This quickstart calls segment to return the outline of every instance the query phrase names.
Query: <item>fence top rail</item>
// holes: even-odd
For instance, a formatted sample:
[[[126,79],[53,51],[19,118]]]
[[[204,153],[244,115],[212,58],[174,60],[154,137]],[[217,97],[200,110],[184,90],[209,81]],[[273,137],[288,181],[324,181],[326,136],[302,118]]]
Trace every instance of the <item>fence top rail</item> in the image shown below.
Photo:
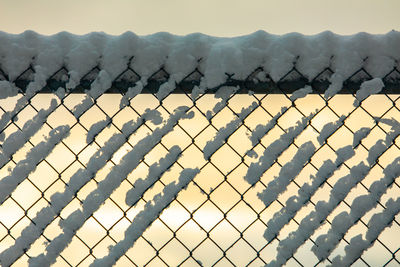
[[[198,33],[184,36],[178,36],[167,33],[158,33],[146,36],[138,36],[131,32],[126,32],[118,37],[96,32],[80,36],[65,32],[46,37],[29,30],[17,35],[0,32],[0,78],[1,94],[11,93],[14,86],[23,91],[50,92],[62,87],[74,92],[82,92],[91,87],[93,82],[101,87],[106,85],[110,88],[107,92],[121,92],[140,83],[144,88],[143,92],[155,92],[164,84],[181,88],[179,92],[190,91],[196,85],[203,91],[212,92],[224,85],[239,86],[243,92],[250,90],[256,92],[271,93],[291,92],[310,84],[316,93],[321,93],[338,83],[342,88],[341,93],[354,93],[364,81],[380,77],[385,85],[383,93],[398,93],[400,89],[400,32],[394,31],[379,35],[363,33],[347,36],[338,35],[328,31],[312,36],[307,36],[297,33],[274,35],[261,31],[249,35],[231,38],[213,37]]]

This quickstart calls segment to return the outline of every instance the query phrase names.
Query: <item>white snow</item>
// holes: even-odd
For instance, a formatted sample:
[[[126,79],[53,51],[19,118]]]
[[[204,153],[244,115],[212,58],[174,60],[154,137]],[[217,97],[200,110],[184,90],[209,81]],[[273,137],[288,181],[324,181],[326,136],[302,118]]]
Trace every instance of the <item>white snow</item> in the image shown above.
[[[199,86],[195,85],[192,90],[191,95],[192,100],[195,101],[200,95],[201,94],[205,92],[206,90],[206,88],[204,87],[200,88]]]
[[[337,158],[334,164],[330,159],[326,160],[318,170],[315,176],[311,175],[311,183],[304,183],[299,189],[297,195],[290,197],[280,211],[276,212],[272,218],[267,223],[267,228],[264,234],[264,236],[268,242],[272,241],[277,236],[281,230],[289,221],[295,217],[297,213],[311,198],[323,183],[333,175],[335,171],[339,169],[345,161],[351,158],[355,153],[351,146],[347,146],[336,150]]]
[[[244,178],[249,184],[254,185],[259,180],[262,175],[275,161],[290,145],[293,141],[306,127],[313,114],[307,117],[303,117],[301,121],[297,121],[296,126],[289,128],[286,133],[282,134],[279,139],[276,140],[272,143],[265,149],[263,154],[256,163],[251,163]]]
[[[162,100],[172,92],[176,87],[176,80],[173,74],[168,80],[168,81],[162,84],[159,88],[156,94],[157,99],[161,101]]]
[[[98,74],[95,80],[91,83],[91,87],[88,93],[93,99],[96,99],[100,96],[108,89],[111,87],[112,81],[110,76],[105,70],[101,70]]]
[[[12,155],[20,149],[42,126],[51,112],[57,107],[57,101],[54,99],[51,100],[50,106],[47,110],[41,109],[32,119],[27,121],[22,128],[21,131],[17,131],[13,133],[9,136],[7,138],[2,145],[0,156],[0,166],[4,166],[8,161]]]
[[[104,70],[101,70],[94,81],[91,83],[91,87],[90,88],[87,92],[87,94],[80,104],[76,105],[72,110],[72,112],[77,119],[79,119],[82,114],[88,110],[94,105],[94,101],[99,97],[106,91],[111,87],[112,81],[109,74]]]
[[[297,90],[290,96],[290,100],[293,102],[298,99],[303,98],[308,94],[312,93],[312,87],[308,85],[303,88]]]
[[[145,206],[143,210],[137,214],[125,232],[124,239],[120,241],[109,249],[108,255],[100,259],[96,259],[90,266],[113,266],[118,260],[121,257],[133,246],[135,242],[152,223],[156,220],[163,210],[169,206],[172,201],[176,198],[177,194],[189,184],[199,172],[199,169],[183,169],[178,179],[178,182],[173,182],[165,186],[162,193],[155,196],[152,201],[149,201]]]
[[[279,112],[273,117],[271,119],[268,123],[264,125],[260,124],[255,127],[250,136],[250,140],[251,140],[253,146],[257,145],[260,141],[276,124],[279,118],[286,112],[288,108],[286,107],[282,107],[281,111]]]
[[[324,125],[321,131],[320,130],[320,134],[317,138],[317,139],[321,146],[336,130],[337,130],[342,126],[344,121],[346,118],[347,117],[343,115],[335,122],[330,122]]]
[[[0,262],[5,263],[12,263],[23,254],[25,249],[28,249],[43,232],[46,226],[50,224],[54,219],[56,215],[60,213],[63,208],[72,200],[75,194],[93,178],[100,169],[104,167],[114,154],[125,142],[127,138],[131,135],[144,123],[144,119],[156,119],[152,122],[156,124],[161,123],[160,118],[156,116],[157,112],[156,110],[147,110],[142,117],[138,118],[136,122],[130,121],[124,124],[122,134],[115,134],[111,137],[105,143],[89,160],[85,169],[80,169],[72,175],[72,176],[67,187],[65,187],[64,192],[56,192],[50,197],[51,203],[50,205],[41,209],[32,220],[34,223],[29,224],[22,232],[20,236],[16,240],[14,245],[3,251],[0,255]],[[147,116],[150,112],[151,116]]]
[[[144,36],[138,36],[130,32],[117,36],[113,36],[102,33],[92,33],[80,36],[64,32],[49,36],[43,36],[31,31],[16,35],[0,32],[0,41],[2,45],[0,51],[0,64],[11,82],[32,64],[40,73],[28,90],[34,92],[51,75],[65,64],[70,76],[67,87],[74,88],[83,76],[99,64],[112,81],[129,66],[145,80],[161,68],[174,75],[177,83],[197,68],[204,74],[204,87],[214,88],[226,81],[227,73],[233,75],[232,79],[245,79],[259,66],[276,82],[292,68],[297,59],[296,68],[310,80],[325,68],[330,67],[335,74],[331,79],[332,84],[325,97],[332,96],[340,90],[342,81],[348,78],[357,70],[363,67],[375,78],[381,78],[393,68],[400,57],[398,50],[400,43],[399,32],[394,31],[380,35],[361,33],[350,36],[340,36],[328,31],[310,37],[296,33],[281,35],[274,35],[261,31],[245,36],[230,38],[213,37],[197,33],[184,36],[176,36],[165,32]]]
[[[365,239],[363,239],[361,234],[356,236],[351,239],[349,244],[345,248],[345,256],[336,256],[332,261],[332,266],[334,267],[349,266],[362,256],[363,252],[373,245],[376,240],[386,227],[390,227],[395,217],[400,211],[400,197],[395,200],[391,198],[385,204],[386,208],[382,212],[374,214],[371,218],[368,223],[368,229],[365,235]]]
[[[298,249],[315,231],[333,210],[338,206],[341,201],[343,201],[352,188],[353,188],[366,176],[370,169],[361,162],[359,165],[355,166],[350,169],[350,174],[339,179],[332,188],[328,202],[320,201],[316,203],[315,210],[308,214],[300,223],[299,227],[295,231],[291,232],[287,238],[280,241],[277,249],[278,253],[276,259],[271,262],[267,266],[280,266],[286,263],[291,256],[295,254]]]
[[[374,164],[377,160],[379,156],[381,156],[384,151],[386,151],[387,147],[383,140],[381,139],[380,138],[369,150],[367,160],[370,165]]]
[[[0,80],[0,99],[3,99],[14,96],[18,94],[18,90],[16,86],[12,83],[8,81],[2,80]]]
[[[355,153],[353,148],[349,145],[344,147],[343,147],[336,150],[335,152],[337,156],[337,158],[335,162],[336,165],[339,166],[345,161],[351,158]]]
[[[381,120],[382,122],[387,124],[391,126],[391,130],[386,134],[385,143],[388,147],[392,145],[394,141],[400,134],[400,122],[392,118],[390,119]]]
[[[165,157],[160,159],[158,163],[155,163],[149,167],[149,171],[146,179],[140,179],[136,180],[132,188],[127,192],[125,201],[128,206],[134,206],[138,202],[145,192],[153,186],[170,167],[174,164],[181,154],[181,149],[177,146],[173,146]]]
[[[231,96],[240,87],[222,86],[228,78],[244,80],[256,69],[260,68],[257,78],[263,81],[269,76],[275,83],[294,67],[310,81],[328,66],[334,73],[329,79],[331,83],[325,94],[326,99],[331,98],[341,90],[345,80],[362,67],[372,76],[371,80],[364,82],[356,94],[355,107],[372,94],[380,93],[384,86],[382,79],[400,61],[400,33],[395,31],[380,35],[361,33],[350,36],[339,36],[327,31],[310,37],[295,33],[278,36],[259,31],[250,35],[232,38],[220,38],[197,34],[180,37],[164,32],[141,37],[129,32],[118,36],[112,36],[102,33],[95,33],[79,36],[63,32],[48,37],[29,31],[15,35],[0,32],[0,66],[9,80],[0,82],[0,100],[18,94],[15,79],[29,67],[33,68],[34,74],[26,89],[26,95],[19,98],[11,111],[3,113],[0,119],[0,133],[4,130],[12,119],[17,121],[19,113],[46,84],[48,78],[62,67],[69,70],[66,89],[74,89],[85,75],[96,67],[98,71],[85,98],[73,108],[73,114],[79,120],[80,116],[94,105],[96,99],[112,86],[112,81],[128,68],[139,74],[140,80],[121,98],[120,107],[124,108],[147,84],[148,78],[162,68],[169,74],[169,78],[159,89],[155,96],[161,101],[172,92],[181,80],[197,68],[204,75],[192,92],[193,101],[208,89],[218,90],[214,97],[222,99],[206,116],[209,120],[226,106]],[[17,259],[42,235],[44,230],[84,185],[88,183],[135,131],[147,120],[160,125],[163,119],[158,111],[148,109],[136,122],[130,121],[121,128],[122,133],[113,135],[90,159],[85,169],[78,170],[71,178],[64,191],[52,195],[50,204],[37,213],[12,246],[0,253],[0,263],[6,266],[10,265]],[[181,107],[162,126],[140,141],[135,146],[93,191],[83,201],[83,206],[60,222],[63,233],[52,240],[44,253],[29,260],[32,266],[50,266],[71,241],[76,232],[120,184],[138,163],[176,124],[180,119],[193,117],[193,113],[187,114],[188,107]],[[319,201],[313,211],[301,221],[299,228],[279,243],[277,259],[270,265],[282,265],[313,233],[356,184],[363,179],[378,158],[400,134],[400,125],[396,120],[379,119],[393,127],[385,140],[379,140],[369,151],[367,159],[369,167],[361,163],[351,169],[351,174],[338,180],[332,190],[328,202]],[[336,216],[328,233],[317,238],[313,250],[320,259],[326,258],[350,227],[375,205],[400,173],[398,158],[384,169],[384,177],[371,185],[368,194],[355,197],[349,213],[343,212]],[[109,255],[96,261],[95,265],[112,265],[127,250],[162,211],[193,178],[199,170],[184,170],[178,182],[166,186],[162,194],[155,197],[135,219],[126,232],[124,239],[111,248]],[[338,159],[325,161],[311,181],[301,186],[297,195],[288,199],[285,207],[275,214],[269,222],[265,236],[270,242],[310,199],[319,187],[348,159],[355,155],[351,145],[336,151]],[[26,158],[18,162],[9,175],[0,180],[0,202],[1,204],[69,132],[67,125],[51,131],[50,136],[29,151]],[[346,250],[346,256],[334,258],[333,266],[349,265],[368,248],[399,211],[400,203],[400,199],[387,201],[387,209],[371,218],[365,240],[360,235],[353,238]],[[304,130],[311,119],[312,115],[304,118],[268,146],[256,163],[251,164],[244,177],[253,186],[262,175]],[[282,167],[278,177],[259,195],[267,206],[275,200],[302,169],[315,151],[315,147],[310,143],[305,143],[297,152],[293,159]],[[58,105],[54,99],[47,110],[42,110],[23,126],[23,130],[10,134],[1,146],[0,165],[4,165],[42,126],[48,116]],[[180,147],[172,147],[169,154],[150,167],[147,179],[137,179],[134,189],[127,193],[126,202],[132,206],[179,157]],[[242,110],[237,118],[226,124],[204,148],[204,158],[209,159],[224,143],[257,106],[256,102]],[[250,138],[254,147],[273,128],[287,109],[283,108],[265,125],[257,125]],[[337,122],[325,124],[317,140],[321,145],[344,123],[344,115]],[[93,125],[89,130],[87,137],[88,144],[111,122],[109,118]],[[353,147],[357,147],[370,132],[370,128],[362,128],[354,134]],[[308,86],[295,91],[289,99],[294,102],[312,92],[312,88]],[[61,99],[65,96],[65,88],[59,88],[55,94]]]
[[[208,141],[203,149],[204,157],[207,161],[215,152],[215,151],[219,149],[227,140],[241,125],[243,121],[251,112],[255,110],[258,106],[257,102],[253,102],[250,106],[246,108],[242,108],[241,112],[238,114],[238,118],[236,118],[230,122],[226,124],[226,126],[219,129],[216,135],[213,140]]]
[[[353,147],[356,148],[361,142],[365,137],[367,137],[371,130],[371,128],[366,127],[362,127],[354,133],[353,138]]]
[[[206,113],[206,118],[210,121],[212,117],[223,109],[226,105],[230,97],[238,90],[239,90],[239,87],[226,86],[222,86],[222,87],[218,89],[214,95],[215,98],[221,98],[222,100],[215,105],[212,110],[213,111],[208,110]]]
[[[384,86],[382,79],[378,78],[374,78],[374,79],[366,81],[362,83],[359,90],[357,90],[356,95],[356,100],[355,100],[353,105],[355,106],[359,106],[362,101],[371,95],[379,93],[383,88]]]
[[[331,83],[328,88],[325,92],[324,97],[326,99],[328,99],[334,96],[335,95],[342,89],[343,83],[345,79],[340,73],[335,73],[330,77],[330,81]]]
[[[35,170],[37,166],[54,148],[59,142],[69,134],[69,126],[60,126],[50,131],[49,136],[45,138],[46,139],[35,146],[27,153],[26,158],[18,162],[9,175],[5,177],[0,180],[0,204],[2,204],[7,198],[15,189],[31,172]]]
[[[63,233],[54,238],[46,248],[46,252],[38,256],[28,259],[31,266],[39,266],[48,265],[54,263],[59,254],[65,249],[72,240],[76,232],[93,213],[100,208],[102,204],[113,192],[127,176],[140,162],[142,158],[158,144],[162,137],[169,133],[180,119],[189,118],[193,118],[194,112],[187,113],[189,107],[181,106],[176,109],[170,116],[167,122],[163,126],[156,129],[149,135],[140,140],[121,160],[119,164],[114,166],[104,179],[98,183],[97,188],[88,195],[82,202],[82,208],[77,210],[69,215],[65,220],[61,220],[59,224],[63,231]],[[71,180],[71,184],[75,185]]]
[[[94,104],[94,102],[87,94],[83,100],[82,100],[80,104],[76,105],[72,110],[72,112],[77,119],[85,112]]]
[[[141,92],[146,84],[147,83],[141,82],[143,81],[138,81],[133,87],[129,87],[127,91],[123,96],[121,99],[120,103],[120,107],[121,109],[129,105],[129,101]]]
[[[278,176],[273,179],[266,187],[262,192],[257,194],[258,198],[268,207],[280,194],[284,192],[291,181],[301,172],[305,165],[311,158],[315,151],[315,147],[311,141],[301,144],[291,161],[282,166]]]
[[[108,116],[106,119],[93,124],[90,128],[87,134],[86,141],[88,144],[94,141],[94,139],[106,126],[110,124],[111,120]]]
[[[33,89],[28,92],[20,98],[17,101],[13,109],[14,110],[8,111],[3,113],[0,119],[0,132],[2,132],[13,117],[15,117],[15,119],[17,119],[17,115],[29,102],[32,99],[36,92],[42,90],[38,88],[41,86],[36,86],[38,87],[35,87],[37,91],[33,91]]]
[[[63,87],[59,87],[55,92],[55,94],[60,100],[64,98],[66,93],[65,89]]]
[[[361,195],[355,198],[352,203],[350,209],[350,214],[346,212],[341,213],[335,217],[332,223],[332,227],[328,230],[327,234],[321,235],[316,239],[312,250],[318,258],[320,260],[325,260],[339,243],[350,228],[352,226],[358,222],[365,214],[376,206],[381,197],[400,174],[400,157],[398,157],[384,169],[385,176],[379,180],[376,181],[370,186],[368,194]]]

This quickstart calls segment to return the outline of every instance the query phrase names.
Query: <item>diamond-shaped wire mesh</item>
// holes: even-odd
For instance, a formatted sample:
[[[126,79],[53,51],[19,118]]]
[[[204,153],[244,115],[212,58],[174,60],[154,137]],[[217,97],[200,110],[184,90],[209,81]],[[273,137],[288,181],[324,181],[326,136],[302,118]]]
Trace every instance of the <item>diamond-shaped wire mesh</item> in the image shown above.
[[[147,204],[170,183],[176,180],[183,169],[199,168],[200,172],[170,203],[117,262],[118,266],[261,266],[269,263],[277,257],[277,248],[298,229],[303,229],[302,220],[317,210],[318,201],[329,201],[331,190],[340,178],[350,174],[353,167],[366,160],[377,141],[391,136],[390,127],[381,121],[385,119],[400,120],[399,81],[393,78],[400,74],[396,68],[383,79],[385,87],[381,94],[370,96],[357,106],[353,106],[355,94],[362,81],[372,77],[362,68],[344,83],[342,93],[326,100],[322,95],[329,83],[325,79],[334,72],[327,68],[310,82],[295,67],[278,82],[256,80],[258,69],[244,81],[227,79],[227,83],[218,88],[211,89],[192,101],[190,91],[203,75],[196,69],[166,97],[161,101],[155,96],[160,84],[168,80],[169,73],[162,69],[153,75],[142,93],[130,99],[127,106],[120,106],[121,99],[140,77],[130,66],[116,79],[107,93],[93,99],[84,111],[77,117],[75,107],[85,99],[84,89],[88,91],[100,68],[96,66],[85,76],[78,87],[62,96],[38,129],[15,141],[26,140],[1,163],[1,180],[11,175],[23,177],[11,194],[7,195],[0,207],[0,258],[4,266],[7,251],[18,243],[23,252],[10,262],[15,266],[23,266],[47,250],[63,231],[63,222],[84,206],[85,202],[132,149],[146,137],[153,134],[159,126],[149,120],[139,122],[132,135],[125,135],[124,123],[144,117],[147,109],[157,110],[166,121],[178,106],[188,105],[187,113],[193,112],[193,118],[180,120],[156,142],[103,203],[99,209],[94,211],[74,233],[72,240],[56,259],[56,266],[85,266],[109,254],[109,246],[113,246],[125,238],[125,230],[136,222],[138,213],[149,208]],[[372,209],[351,225],[339,239],[336,247],[325,260],[320,260],[313,252],[317,238],[335,227],[334,219],[343,211],[351,212],[352,202],[358,196],[370,193],[370,186],[384,175],[384,169],[400,155],[397,134],[370,164],[366,175],[318,225],[317,229],[286,259],[288,266],[328,266],[338,254],[344,256],[346,247],[355,236],[366,233],[371,216],[387,209],[387,199],[400,197],[399,177],[394,177],[394,181]],[[367,126],[369,131],[358,144],[354,144],[355,155],[337,166],[331,176],[319,184],[315,193],[289,218],[289,222],[268,242],[263,235],[276,212],[280,212],[323,167],[324,161],[330,159],[335,162],[337,150],[353,143],[355,132]],[[63,208],[48,221],[33,240],[29,240],[29,233],[23,232],[30,224],[37,225],[40,219],[34,217],[41,209],[57,205],[54,195],[74,186],[73,174],[88,168],[100,149],[109,148],[109,140],[123,132],[125,140],[110,154],[104,163],[95,173],[88,172],[86,180]],[[4,140],[2,147],[5,156],[5,144],[12,142],[12,133],[23,133],[41,109],[48,109],[57,89],[66,86],[61,77],[69,71],[63,67],[49,79],[45,88],[26,102],[9,120],[2,130]],[[368,249],[353,261],[357,264],[371,266],[395,266],[400,264],[400,226],[398,214]],[[260,197],[261,193],[283,175],[279,172],[291,164],[294,154],[309,140],[315,145],[315,149],[298,174],[289,180],[285,190],[266,206]],[[271,162],[253,186],[244,179],[251,166],[256,166],[263,153],[272,147],[275,141],[280,140],[310,114],[306,125]],[[125,198],[139,178],[145,178],[159,160],[174,150],[177,144],[180,148],[179,156],[164,169],[133,205],[126,203]],[[60,138],[43,158],[39,158],[30,171],[13,174],[33,149],[49,138],[51,131],[62,125],[69,125],[69,136]],[[31,66],[13,82],[20,88],[18,96],[0,100],[0,108],[4,115],[13,110],[16,102],[24,96],[26,87],[35,71]],[[233,130],[221,139],[221,144],[209,156],[205,156],[207,144],[228,124],[236,120]],[[225,86],[238,88],[215,113],[210,112],[219,101],[213,93]],[[301,99],[291,100],[291,93],[306,85],[311,85],[314,92]],[[318,139],[325,125],[337,122],[343,114],[341,124],[320,143]],[[253,143],[249,137],[259,125],[267,125],[270,121],[270,129]],[[90,137],[97,122],[103,121],[98,134]],[[244,115],[242,111],[254,102],[258,105]]]

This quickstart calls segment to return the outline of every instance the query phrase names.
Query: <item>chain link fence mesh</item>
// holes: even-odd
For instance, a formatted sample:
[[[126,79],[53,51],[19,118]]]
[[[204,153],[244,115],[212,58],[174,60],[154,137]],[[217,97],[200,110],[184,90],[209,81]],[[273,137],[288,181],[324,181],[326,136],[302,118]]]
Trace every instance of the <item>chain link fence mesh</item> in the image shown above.
[[[54,205],[53,194],[64,191],[74,173],[86,168],[97,151],[107,146],[107,140],[124,131],[123,126],[127,121],[143,117],[147,109],[157,110],[166,121],[178,106],[187,105],[194,118],[179,120],[171,131],[157,141],[150,150],[97,211],[93,213],[76,233],[68,247],[59,254],[55,266],[85,266],[108,254],[108,247],[114,245],[124,238],[124,232],[138,214],[153,197],[162,191],[171,181],[175,181],[183,169],[197,167],[201,171],[188,186],[170,204],[117,262],[118,266],[261,266],[275,260],[280,242],[298,229],[301,221],[310,213],[316,210],[317,201],[327,201],[331,190],[339,179],[349,174],[351,168],[367,158],[371,149],[378,141],[390,135],[390,128],[381,119],[400,120],[399,71],[395,68],[383,78],[385,87],[380,94],[370,96],[357,106],[353,105],[355,94],[363,81],[373,78],[362,68],[345,81],[342,91],[331,99],[324,99],[323,94],[329,84],[327,78],[333,73],[328,67],[310,82],[295,67],[277,83],[266,77],[260,81],[257,70],[244,81],[233,80],[227,73],[227,82],[200,95],[193,101],[189,93],[198,85],[203,73],[196,69],[175,88],[173,92],[160,101],[156,96],[159,86],[168,80],[169,75],[163,68],[153,75],[141,93],[130,99],[127,106],[120,106],[121,99],[141,77],[132,69],[128,67],[113,83],[111,88],[97,98],[78,116],[75,106],[81,102],[101,69],[97,66],[83,78],[77,88],[62,95],[48,116],[44,116],[43,123],[31,136],[25,136],[26,142],[2,164],[0,171],[2,179],[8,176],[51,131],[61,125],[69,125],[69,136],[60,140],[49,154],[38,160],[31,172],[27,173],[12,193],[7,196],[0,206],[0,252],[12,247],[30,224],[38,224],[34,217],[42,208]],[[352,225],[326,260],[320,261],[312,250],[318,237],[328,232],[336,215],[344,211],[350,212],[353,199],[360,195],[368,194],[372,183],[383,176],[384,169],[399,155],[398,139],[396,135],[369,167],[368,173],[321,224],[319,228],[288,258],[287,266],[325,266],[330,264],[335,256],[345,254],[345,248],[353,237],[366,232],[371,216],[386,209],[387,199],[400,197],[399,177],[395,179],[377,205]],[[26,266],[29,260],[41,254],[62,231],[62,221],[83,205],[85,199],[132,148],[147,136],[152,134],[158,126],[150,121],[142,121],[134,132],[82,187],[49,223],[14,262],[12,266]],[[364,127],[368,128],[369,134],[358,144],[354,145],[355,156],[343,162],[328,179],[321,184],[316,192],[271,241],[267,242],[263,235],[275,213],[282,209],[298,191],[321,167],[326,159],[335,160],[338,149],[353,143],[354,133]],[[48,109],[58,89],[65,88],[69,70],[62,68],[49,79],[41,92],[32,96],[23,106],[14,112],[2,129],[3,141],[2,150],[13,133],[24,132],[41,109]],[[398,266],[400,262],[399,242],[400,234],[399,215],[395,216],[372,246],[354,261],[354,266]],[[283,166],[290,162],[301,145],[310,140],[315,146],[315,150],[298,175],[291,179],[285,191],[267,207],[258,196],[272,180],[277,179]],[[250,166],[258,161],[249,151],[262,155],[265,150],[308,115],[312,114],[305,127],[273,162],[253,187],[243,179]],[[140,198],[136,205],[126,205],[125,196],[139,178],[145,178],[151,166],[171,151],[176,144],[180,147],[179,158],[170,165]],[[19,90],[18,96],[0,100],[0,108],[3,115],[13,110],[18,100],[24,97],[26,87],[33,78],[34,68],[30,67],[14,81]],[[207,143],[230,122],[239,118],[238,123],[223,139],[223,143],[208,158],[203,155]],[[275,121],[270,129],[258,142],[252,143],[249,137],[259,124],[266,125],[271,121]],[[325,142],[317,142],[323,127],[330,122],[336,122],[344,115],[342,123],[329,134]],[[210,112],[219,101],[214,93],[225,88],[236,88],[220,108]],[[293,92],[308,85],[312,87],[313,93],[295,100],[291,97]],[[86,140],[91,128],[100,120],[105,120],[98,135]],[[241,112],[255,101],[257,106],[244,116]],[[7,75],[0,69],[0,80],[7,80]]]

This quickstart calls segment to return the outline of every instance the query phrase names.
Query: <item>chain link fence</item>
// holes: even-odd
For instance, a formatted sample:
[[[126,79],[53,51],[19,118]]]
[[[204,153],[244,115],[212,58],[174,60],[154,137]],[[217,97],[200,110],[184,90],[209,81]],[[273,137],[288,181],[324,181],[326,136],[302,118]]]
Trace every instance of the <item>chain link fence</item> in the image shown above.
[[[330,193],[340,179],[351,174],[351,169],[362,161],[371,160],[364,177],[319,224],[284,261],[289,266],[329,266],[336,256],[345,254],[352,238],[365,233],[372,227],[368,224],[373,215],[387,210],[387,199],[400,197],[399,178],[395,177],[387,187],[375,206],[346,228],[337,245],[325,258],[317,257],[314,248],[318,237],[335,228],[334,218],[343,211],[352,212],[352,202],[357,196],[370,194],[372,184],[385,175],[384,170],[400,155],[398,138],[384,120],[400,121],[399,71],[396,67],[382,79],[385,85],[380,94],[373,95],[354,106],[355,94],[362,82],[372,78],[365,69],[360,69],[345,81],[341,92],[328,100],[323,97],[333,71],[327,68],[310,82],[295,67],[278,82],[259,75],[264,70],[258,69],[244,81],[234,80],[228,73],[226,83],[216,88],[211,88],[193,100],[190,94],[193,88],[199,84],[203,73],[196,69],[167,96],[160,101],[156,96],[159,87],[168,80],[169,74],[162,68],[152,76],[140,94],[128,98],[128,105],[119,105],[124,96],[141,78],[133,69],[127,68],[112,84],[107,93],[91,99],[91,104],[79,113],[76,107],[82,101],[100,71],[100,67],[93,68],[75,89],[61,93],[68,79],[68,69],[62,68],[51,77],[41,92],[32,96],[16,110],[18,100],[24,97],[26,88],[34,75],[34,68],[30,67],[13,82],[19,89],[18,95],[0,100],[0,108],[6,121],[1,131],[3,156],[0,172],[4,181],[10,176],[22,177],[15,189],[3,199],[0,209],[0,246],[2,265],[25,266],[44,255],[51,254],[49,248],[63,232],[63,222],[84,206],[86,200],[137,145],[157,130],[157,119],[144,119],[149,109],[159,111],[163,120],[168,120],[179,106],[185,105],[193,117],[178,119],[171,128],[157,140],[105,201],[99,209],[93,212],[73,234],[71,242],[55,256],[55,266],[86,266],[107,255],[109,246],[113,246],[125,238],[124,233],[150,201],[172,181],[176,181],[183,169],[198,168],[199,172],[184,190],[179,193],[116,263],[121,266],[262,266],[270,263],[279,256],[277,252],[285,240],[292,240],[290,233],[304,227],[301,222],[311,213],[318,210],[318,201],[329,201]],[[363,254],[352,261],[354,266],[400,266],[400,219],[398,213],[388,224],[373,244]],[[294,196],[302,194],[298,190],[315,178],[328,158],[336,163],[340,148],[350,145],[354,148],[355,155],[336,165],[335,170],[318,185],[317,189],[296,212],[292,212],[288,222],[268,241],[263,235],[277,212],[282,212]],[[315,148],[301,167],[300,172],[289,179],[285,190],[266,206],[260,196],[273,182],[290,176],[282,171],[289,167],[299,149],[310,140]],[[95,173],[91,173],[65,206],[58,207],[54,195],[74,186],[72,177],[89,166],[100,155],[95,152],[110,149],[114,149]],[[261,161],[263,153],[270,150],[276,140],[283,140],[294,128],[299,131],[265,169],[254,185],[249,184],[244,178],[251,167]],[[41,143],[50,139],[52,131],[61,125],[69,125],[69,137],[61,137],[46,153],[36,157],[35,165],[28,169],[26,160]],[[125,198],[132,188],[139,187],[137,181],[155,174],[153,182],[145,189],[136,203],[127,203]],[[313,92],[302,98],[295,99],[291,93],[310,85]],[[387,140],[388,136],[392,138],[390,144],[385,144],[376,157],[370,152],[376,149],[380,139]],[[250,139],[259,124],[272,126],[257,138]],[[205,148],[210,140],[217,140],[219,134],[221,143],[207,155]],[[218,105],[217,91],[227,89],[234,91]],[[110,139],[124,133],[124,141],[118,147],[109,145]],[[337,125],[323,140],[318,141],[326,124]],[[37,213],[47,207],[59,211],[47,220],[45,214]],[[128,135],[123,125],[130,120],[136,120],[135,128]],[[355,133],[363,128],[367,129],[359,141],[353,144]],[[159,160],[173,155],[177,159],[164,164]],[[39,230],[32,235],[25,231],[35,224]],[[29,131],[32,122],[42,122],[39,127]],[[7,80],[7,75],[0,69],[0,80]],[[6,147],[16,143],[20,146],[13,151]],[[308,118],[303,128],[299,129],[299,121]],[[56,105],[52,107],[51,100],[58,96]],[[24,135],[18,139],[13,137],[17,132]],[[234,127],[228,128],[227,124],[234,121]],[[253,102],[255,106],[244,112]],[[16,255],[8,257],[7,251]],[[180,149],[176,155],[176,144]],[[40,113],[41,108],[49,111]],[[22,173],[13,173],[20,169]]]

